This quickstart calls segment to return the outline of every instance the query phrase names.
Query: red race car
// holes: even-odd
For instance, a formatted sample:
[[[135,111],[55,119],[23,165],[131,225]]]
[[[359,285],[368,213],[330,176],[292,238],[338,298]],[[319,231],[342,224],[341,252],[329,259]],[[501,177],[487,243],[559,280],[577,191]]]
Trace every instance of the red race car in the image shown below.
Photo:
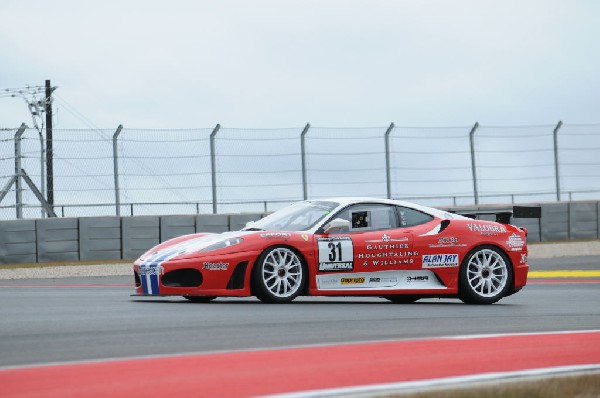
[[[299,202],[269,215],[239,231],[219,234],[199,233],[174,238],[153,248],[133,263],[137,296],[182,296],[193,302],[207,302],[217,297],[256,296],[263,302],[286,303],[301,295],[320,296],[379,296],[396,303],[410,303],[426,297],[457,297],[466,303],[491,304],[525,287],[528,272],[526,239],[527,230],[508,224],[510,213],[499,213],[496,218],[503,222],[484,221],[402,201],[367,198],[334,198]],[[520,217],[536,216],[522,210]]]

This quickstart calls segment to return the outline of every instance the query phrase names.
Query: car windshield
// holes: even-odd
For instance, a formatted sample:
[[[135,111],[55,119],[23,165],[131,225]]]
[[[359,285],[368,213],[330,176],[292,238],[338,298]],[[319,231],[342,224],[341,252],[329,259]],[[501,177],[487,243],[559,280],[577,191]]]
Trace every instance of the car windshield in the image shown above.
[[[266,217],[247,226],[244,230],[272,230],[295,231],[304,231],[311,228],[329,214],[332,210],[336,208],[339,204],[335,202],[325,201],[302,201],[294,204],[277,211]]]

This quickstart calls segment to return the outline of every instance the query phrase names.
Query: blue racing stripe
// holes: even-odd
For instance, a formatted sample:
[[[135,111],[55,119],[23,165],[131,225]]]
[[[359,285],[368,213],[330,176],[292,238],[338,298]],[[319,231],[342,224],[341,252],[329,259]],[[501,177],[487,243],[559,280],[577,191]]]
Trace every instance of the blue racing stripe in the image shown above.
[[[143,292],[144,294],[148,294],[148,289],[146,280],[146,276],[144,275],[140,275],[141,285],[142,283]]]
[[[151,275],[150,278],[151,287],[152,291],[152,294],[159,294],[159,276],[157,275]]]

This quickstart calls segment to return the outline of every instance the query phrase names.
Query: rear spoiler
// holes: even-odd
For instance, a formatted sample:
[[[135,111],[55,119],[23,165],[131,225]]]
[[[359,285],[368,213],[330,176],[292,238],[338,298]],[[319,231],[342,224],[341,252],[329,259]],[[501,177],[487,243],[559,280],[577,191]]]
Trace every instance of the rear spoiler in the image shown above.
[[[509,224],[511,217],[518,218],[541,218],[541,206],[513,206],[512,210],[507,209],[499,210],[476,210],[472,211],[466,210],[452,211],[450,212],[474,219],[481,215],[496,215],[496,222],[505,224]]]

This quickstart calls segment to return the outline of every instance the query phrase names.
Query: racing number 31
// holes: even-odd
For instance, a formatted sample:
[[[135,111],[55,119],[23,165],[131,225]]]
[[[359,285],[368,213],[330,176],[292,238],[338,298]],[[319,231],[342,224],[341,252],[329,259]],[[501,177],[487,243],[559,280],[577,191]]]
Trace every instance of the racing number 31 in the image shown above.
[[[342,253],[342,246],[341,242],[339,242],[335,243],[331,242],[327,245],[330,250],[329,257],[329,261],[334,262],[338,259],[342,260],[341,259],[343,258]]]
[[[353,270],[353,243],[350,237],[328,237],[326,238],[317,238],[318,246],[319,271],[336,271]]]

